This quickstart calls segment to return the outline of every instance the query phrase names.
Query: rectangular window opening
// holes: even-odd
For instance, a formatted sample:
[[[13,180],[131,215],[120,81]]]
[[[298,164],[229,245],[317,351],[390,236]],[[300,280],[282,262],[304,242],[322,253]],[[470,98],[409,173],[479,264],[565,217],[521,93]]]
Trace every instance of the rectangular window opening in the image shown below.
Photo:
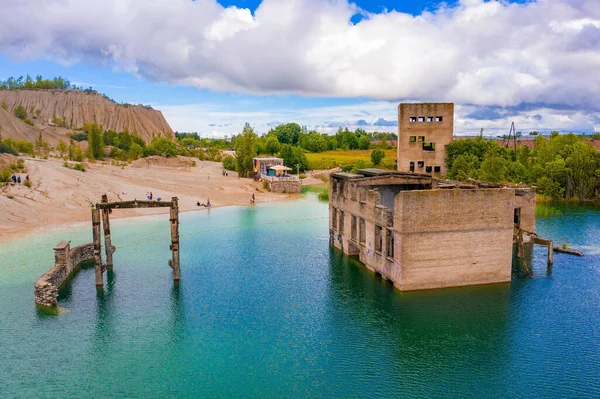
[[[435,142],[423,142],[422,147],[423,151],[435,151]]]
[[[410,136],[409,138],[409,142],[411,143],[416,142],[416,136]]]
[[[375,252],[382,252],[382,228],[381,226],[375,225],[375,235],[374,239],[375,243]]]
[[[410,161],[409,168],[410,172],[414,172],[415,168],[415,163],[414,161]]]
[[[418,122],[424,122],[425,120],[425,118],[423,117],[418,117]]]
[[[357,217],[353,215],[351,217],[351,238],[355,240],[357,239]]]
[[[432,122],[434,121],[434,117],[430,116],[426,118],[427,122]]]
[[[362,218],[360,218],[359,231],[359,242],[363,244],[366,242],[366,224],[364,219]]]
[[[391,229],[386,229],[386,256],[394,258],[394,241],[393,230]]]
[[[339,220],[339,232],[342,233],[344,232],[344,211],[340,211]]]
[[[426,173],[431,173],[432,171],[432,166],[426,166]]]
[[[437,122],[441,122],[443,121],[443,117],[441,116],[436,116],[435,121]]]
[[[409,118],[409,121],[412,122],[416,122],[417,120],[417,118],[413,116]]]
[[[418,140],[416,141],[420,142],[424,142],[425,141],[425,137],[423,136],[418,136]]]
[[[424,166],[424,161],[418,161],[418,166],[419,168],[423,168]]]
[[[434,166],[434,169],[433,169],[435,173],[440,173],[441,171],[441,167],[439,166]]]
[[[516,228],[520,228],[521,222],[521,208],[515,208],[514,211],[514,224]]]
[[[332,208],[332,227],[334,230],[338,228],[337,210],[336,208]]]

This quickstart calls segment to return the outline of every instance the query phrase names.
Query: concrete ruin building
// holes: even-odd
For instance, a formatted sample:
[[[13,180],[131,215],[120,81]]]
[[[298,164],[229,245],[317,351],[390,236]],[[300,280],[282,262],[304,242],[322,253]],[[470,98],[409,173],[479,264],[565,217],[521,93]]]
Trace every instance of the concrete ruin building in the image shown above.
[[[514,236],[520,229],[531,232],[535,230],[535,191],[526,187],[507,187],[497,184],[478,182],[467,184],[439,180],[430,175],[377,169],[362,169],[355,174],[340,172],[331,175],[329,192],[330,200],[330,243],[348,255],[355,256],[368,268],[391,282],[402,291],[482,284],[508,282],[511,278]]]
[[[398,107],[398,132],[397,165],[399,171],[407,172],[426,173],[438,177],[446,174],[445,157],[445,146],[450,143],[453,139],[454,103],[401,103]]]

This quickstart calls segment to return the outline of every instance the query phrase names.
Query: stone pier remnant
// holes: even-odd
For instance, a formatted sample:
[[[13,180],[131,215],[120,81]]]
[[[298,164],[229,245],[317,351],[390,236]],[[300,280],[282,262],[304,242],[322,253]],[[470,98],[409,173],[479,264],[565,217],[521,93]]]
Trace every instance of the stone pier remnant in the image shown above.
[[[36,305],[52,308],[56,307],[59,289],[69,280],[76,271],[79,265],[94,258],[94,247],[92,243],[81,245],[70,249],[70,241],[62,241],[54,247],[55,257],[55,263],[52,268],[38,279],[34,285],[34,297]]]

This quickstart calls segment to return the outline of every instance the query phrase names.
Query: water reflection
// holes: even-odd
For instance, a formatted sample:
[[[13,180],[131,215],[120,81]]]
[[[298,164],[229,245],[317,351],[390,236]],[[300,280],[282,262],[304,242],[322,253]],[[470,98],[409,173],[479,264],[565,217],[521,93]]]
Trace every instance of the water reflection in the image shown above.
[[[332,330],[339,329],[339,323],[341,319],[351,331],[346,340],[376,340],[389,358],[381,361],[393,367],[389,383],[406,391],[406,385],[414,384],[411,389],[419,390],[428,385],[440,387],[440,379],[448,381],[448,388],[453,385],[462,396],[468,391],[469,380],[464,377],[469,374],[472,380],[488,375],[503,375],[511,359],[507,354],[509,331],[509,310],[511,289],[509,283],[411,292],[400,292],[391,285],[372,274],[358,262],[332,249],[330,255],[331,294],[330,298],[332,313],[328,318],[332,323]],[[487,388],[502,390],[500,377],[496,386]],[[452,377],[459,369],[461,376]]]

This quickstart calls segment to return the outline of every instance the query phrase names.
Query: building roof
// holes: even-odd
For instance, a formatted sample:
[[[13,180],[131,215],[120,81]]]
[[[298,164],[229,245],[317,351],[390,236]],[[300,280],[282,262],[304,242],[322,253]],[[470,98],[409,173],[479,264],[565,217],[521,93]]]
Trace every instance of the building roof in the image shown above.
[[[255,157],[254,160],[264,161],[275,160],[283,161],[283,159],[282,158],[272,157]]]
[[[276,170],[280,170],[284,171],[287,170],[291,170],[293,169],[282,165],[276,165],[274,166],[268,167],[268,169]]]
[[[393,170],[389,170],[374,168],[366,168],[364,169],[360,169],[356,172],[364,177],[385,176],[391,175],[395,176],[412,177],[426,177],[430,178],[432,176],[429,174],[410,172],[404,172]]]
[[[356,178],[360,178],[364,176],[362,175],[352,173],[344,172],[334,172],[336,173],[332,173],[331,176],[336,177],[347,179]]]

